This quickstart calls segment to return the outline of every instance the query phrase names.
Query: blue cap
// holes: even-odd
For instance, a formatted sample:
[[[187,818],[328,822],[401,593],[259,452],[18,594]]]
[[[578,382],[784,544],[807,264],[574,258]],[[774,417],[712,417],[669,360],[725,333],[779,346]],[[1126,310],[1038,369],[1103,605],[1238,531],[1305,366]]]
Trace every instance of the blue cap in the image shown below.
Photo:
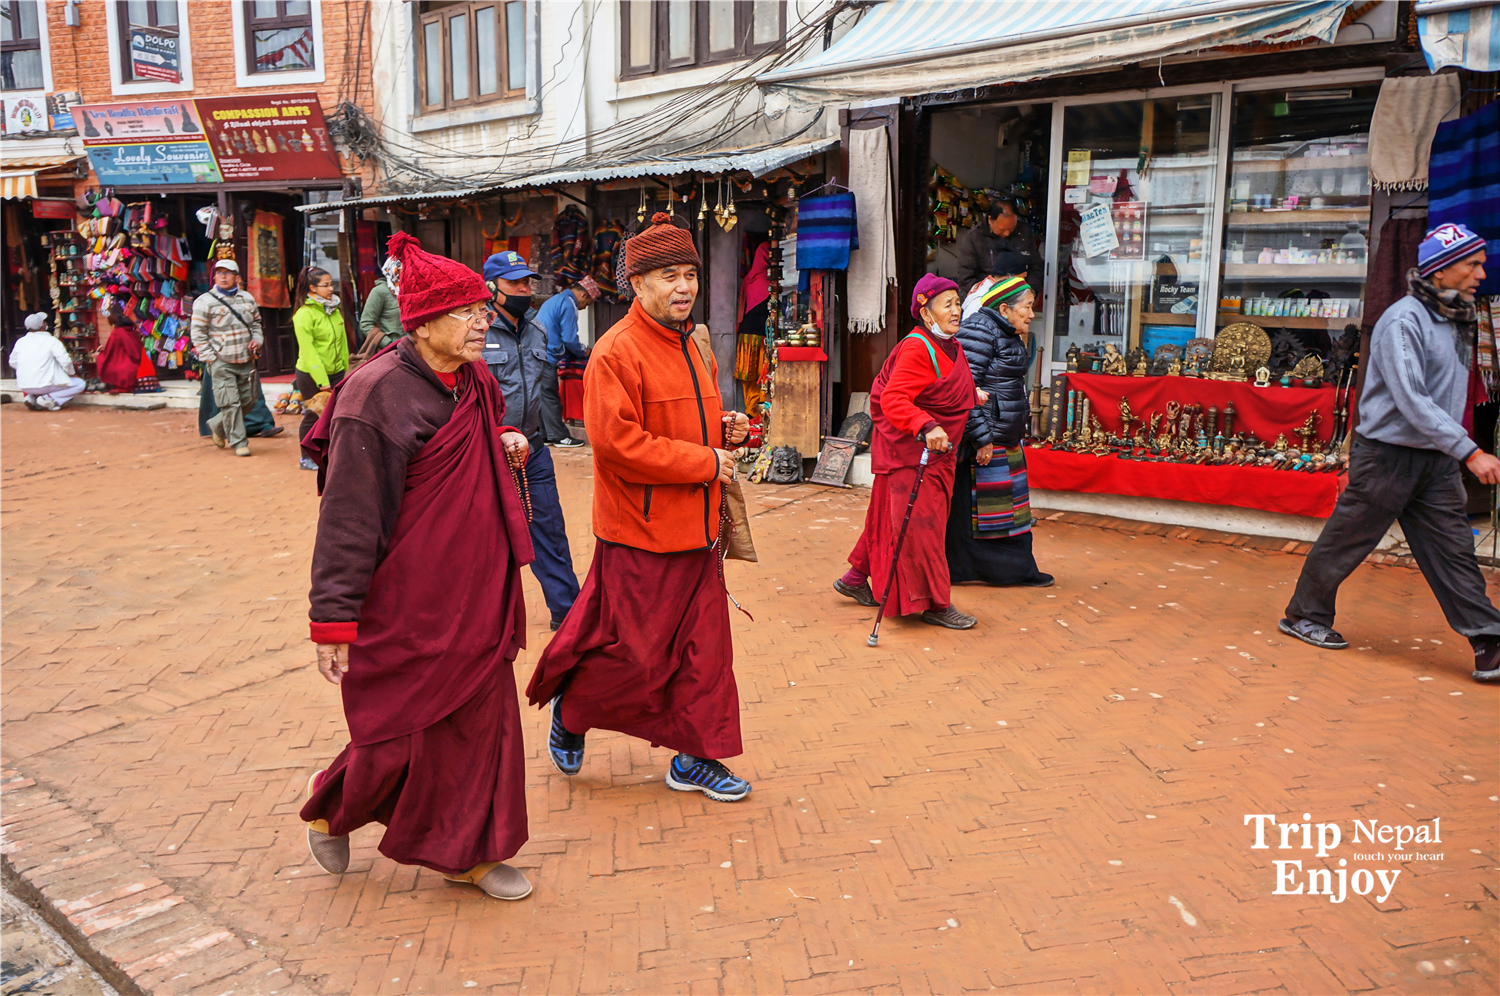
[[[1428,232],[1418,248],[1418,272],[1420,277],[1427,277],[1449,265],[1485,249],[1486,240],[1462,224],[1448,223],[1439,226]]]
[[[483,275],[486,280],[504,279],[515,280],[539,276],[535,271],[531,270],[522,256],[514,251],[503,251],[490,256],[483,265]]]

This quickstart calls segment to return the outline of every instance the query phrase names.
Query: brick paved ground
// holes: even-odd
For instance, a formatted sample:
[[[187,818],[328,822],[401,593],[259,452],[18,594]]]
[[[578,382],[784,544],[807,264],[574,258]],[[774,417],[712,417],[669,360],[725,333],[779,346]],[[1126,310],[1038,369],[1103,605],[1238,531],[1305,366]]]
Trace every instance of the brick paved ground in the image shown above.
[[[544,759],[544,715],[525,712],[532,839],[517,860],[537,885],[531,900],[505,905],[377,855],[378,826],[356,833],[350,873],[330,878],[308,859],[295,815],[303,785],[345,742],[336,692],[316,675],[305,633],[305,588],[316,501],[290,440],[253,441],[257,456],[237,461],[197,439],[190,413],[84,410],[42,415],[4,407],[4,789],[7,870],[56,906],[116,984],[159,992],[909,992],[1493,992],[1497,991],[1497,691],[1469,681],[1465,643],[1446,628],[1418,574],[1400,567],[1364,567],[1345,589],[1341,627],[1358,649],[1332,654],[1281,639],[1273,625],[1302,561],[1284,553],[1053,521],[1038,528],[1037,550],[1060,584],[1050,591],[961,588],[956,601],[981,619],[968,634],[890,621],[876,650],[864,646],[872,615],[827,590],[860,524],[865,493],[804,487],[755,489],[760,565],[730,564],[730,583],[758,623],[735,622],[747,753],[733,765],[756,784],[748,800],[728,806],[662,788],[667,752],[610,733],[593,733],[583,772],[569,781]],[[1303,859],[1304,868],[1400,870],[1389,898],[1273,895],[1275,859]],[[1292,833],[1292,850],[1255,850],[1245,813],[1341,824],[1344,843],[1321,860]],[[1415,848],[1440,859],[1367,860],[1392,846],[1349,843],[1354,819],[1439,828],[1441,842]],[[587,565],[588,453],[557,453],[577,565]],[[545,608],[526,573],[532,647],[516,671],[520,683],[547,637]]]

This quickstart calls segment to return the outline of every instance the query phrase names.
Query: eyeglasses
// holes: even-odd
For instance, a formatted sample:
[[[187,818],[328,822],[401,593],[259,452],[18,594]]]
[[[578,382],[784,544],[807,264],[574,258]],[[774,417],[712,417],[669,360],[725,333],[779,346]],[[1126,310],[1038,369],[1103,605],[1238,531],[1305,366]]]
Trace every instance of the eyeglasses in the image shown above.
[[[480,328],[487,327],[490,323],[490,316],[488,310],[473,314],[466,315],[455,313],[447,313],[448,317],[455,318],[469,327],[474,328]]]

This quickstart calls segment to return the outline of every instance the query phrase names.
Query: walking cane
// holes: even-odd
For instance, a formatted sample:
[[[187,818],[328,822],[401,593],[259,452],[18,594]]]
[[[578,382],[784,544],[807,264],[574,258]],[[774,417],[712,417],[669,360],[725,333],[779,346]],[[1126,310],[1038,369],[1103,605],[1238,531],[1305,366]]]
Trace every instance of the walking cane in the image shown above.
[[[896,571],[900,553],[918,494],[929,460],[930,450],[924,447],[921,455],[917,472],[902,524],[895,545],[890,569],[872,632],[867,641],[867,646],[874,647],[878,645],[879,631],[885,607],[889,598]]]

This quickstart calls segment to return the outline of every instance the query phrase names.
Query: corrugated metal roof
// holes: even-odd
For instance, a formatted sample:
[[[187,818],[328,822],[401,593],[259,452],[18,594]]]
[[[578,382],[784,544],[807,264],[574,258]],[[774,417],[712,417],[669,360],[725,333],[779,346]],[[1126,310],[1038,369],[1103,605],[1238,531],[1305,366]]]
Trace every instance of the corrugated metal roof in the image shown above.
[[[938,92],[1045,77],[1229,45],[1310,38],[1331,41],[1351,0],[1078,0],[1040,3],[946,2],[942,0],[888,0],[873,9],[838,42],[798,63],[760,75],[757,80],[768,89],[802,103],[819,104]]]
[[[33,157],[28,158],[0,159],[0,199],[32,199],[38,196],[36,181],[38,174],[71,167],[83,158],[75,156]]]
[[[68,155],[48,157],[22,154],[14,157],[0,154],[0,170],[8,172],[23,170],[40,171],[57,168],[70,167],[81,161],[85,157]]]
[[[360,208],[386,204],[448,201],[514,190],[571,183],[651,176],[672,176],[690,173],[714,173],[746,171],[757,177],[837,146],[840,142],[836,136],[799,143],[753,150],[726,150],[682,156],[671,154],[647,157],[613,166],[564,167],[495,184],[422,193],[381,195],[297,206],[297,210],[304,213],[319,213],[346,208]]]

